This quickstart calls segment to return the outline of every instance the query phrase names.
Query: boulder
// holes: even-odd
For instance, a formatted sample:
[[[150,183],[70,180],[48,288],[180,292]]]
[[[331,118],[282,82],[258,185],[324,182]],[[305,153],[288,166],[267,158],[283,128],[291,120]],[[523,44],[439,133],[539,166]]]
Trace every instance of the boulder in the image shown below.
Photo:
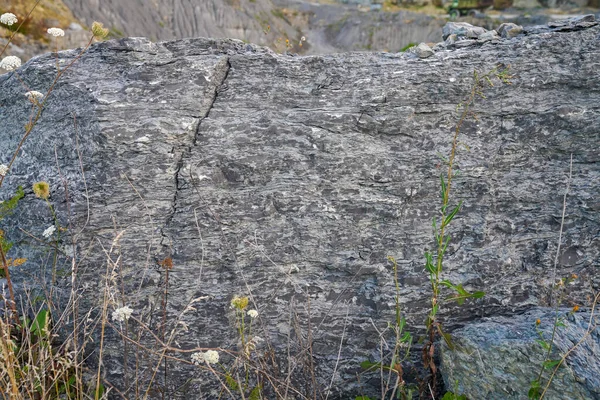
[[[442,37],[445,41],[451,34],[456,34],[458,38],[476,39],[480,37],[478,36],[488,31],[484,28],[475,26],[465,22],[447,22],[442,29]]]
[[[450,350],[445,344],[442,351],[442,374],[448,387],[454,387],[456,381],[460,392],[471,399],[505,400],[526,398],[532,381],[536,381],[544,363],[548,360],[541,383],[541,391],[545,388],[549,378],[556,368],[553,361],[561,360],[563,356],[567,355],[556,372],[544,397],[555,399],[600,399],[600,333],[597,327],[600,322],[600,318],[589,310],[574,313],[569,309],[560,309],[557,314],[553,308],[535,308],[523,314],[506,317],[485,318],[453,332],[455,351]],[[539,341],[551,343],[552,334],[555,321],[559,322],[549,358]]]
[[[503,38],[511,38],[516,36],[522,33],[523,31],[523,27],[515,24],[513,23],[503,23],[498,27],[497,31],[499,35]]]
[[[450,228],[451,238],[442,276],[467,289],[485,291],[485,297],[457,308],[444,303],[439,315],[448,332],[484,317],[511,316],[548,302],[547,286],[551,284],[571,155],[573,166],[556,276],[575,273],[581,278],[564,299],[584,306],[589,290],[599,290],[600,166],[598,151],[600,125],[599,26],[534,33],[444,52],[442,57],[423,60],[407,54],[352,53],[305,57],[275,54],[270,50],[236,40],[199,38],[156,43],[139,37],[94,44],[59,80],[38,122],[0,187],[0,200],[7,200],[21,184],[26,192],[14,213],[0,221],[6,235],[14,244],[8,257],[24,257],[30,261],[11,270],[17,293],[44,282],[62,301],[74,284],[83,306],[97,306],[103,297],[104,273],[118,260],[114,306],[125,303],[156,332],[161,332],[163,316],[173,322],[193,299],[203,299],[181,318],[188,332],[177,336],[172,345],[182,349],[205,348],[239,349],[230,303],[234,295],[252,295],[251,304],[260,313],[255,328],[285,365],[312,365],[316,384],[323,390],[332,383],[330,399],[346,399],[361,395],[376,397],[381,384],[377,374],[361,375],[360,362],[379,359],[380,334],[395,317],[395,287],[388,255],[397,259],[402,312],[413,335],[423,334],[431,287],[424,270],[424,252],[434,249],[431,221],[439,213],[440,176],[458,118],[456,106],[471,93],[474,70],[483,73],[510,65],[511,85],[495,83],[471,109],[478,119],[469,119],[462,128],[451,202],[465,201]],[[0,75],[0,162],[7,165],[20,140],[32,109],[23,86],[45,93],[60,67],[76,59],[78,50],[36,56],[15,72]],[[166,398],[200,398],[209,383],[189,364],[170,361],[158,368],[156,383]],[[125,365],[122,340],[107,327],[104,378],[123,391]],[[55,222],[46,203],[33,195],[32,184],[45,179],[51,186],[50,201],[63,228],[57,248],[42,233]],[[55,247],[58,251],[55,276],[50,264]],[[222,352],[222,363],[230,366],[231,358]],[[135,370],[135,357],[129,357],[129,371]],[[292,379],[311,376],[302,369]]]
[[[414,53],[420,58],[427,58],[433,55],[435,53],[434,52],[431,48],[431,47],[424,43],[421,43],[417,46],[413,46],[410,50]]]

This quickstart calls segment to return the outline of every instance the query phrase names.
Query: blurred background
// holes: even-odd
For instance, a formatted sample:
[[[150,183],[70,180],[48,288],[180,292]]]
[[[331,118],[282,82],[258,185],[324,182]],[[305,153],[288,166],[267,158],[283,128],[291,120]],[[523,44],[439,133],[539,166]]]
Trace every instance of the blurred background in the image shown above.
[[[54,50],[56,45],[60,49],[80,47],[89,39],[88,28],[95,19],[110,29],[110,38],[141,36],[157,41],[191,37],[229,37],[268,47],[279,53],[320,54],[349,51],[373,51],[398,52],[420,42],[431,43],[441,42],[441,27],[449,20],[463,21],[492,30],[504,22],[514,22],[523,26],[545,24],[551,20],[592,13],[599,17],[600,0],[311,0],[41,0],[37,8],[29,17],[4,54],[19,56],[24,61],[35,55]],[[0,13],[11,12],[23,21],[37,0],[0,0]],[[49,26],[65,29],[65,37],[54,39],[45,32]],[[5,38],[16,25],[9,27],[0,24],[0,37]]]

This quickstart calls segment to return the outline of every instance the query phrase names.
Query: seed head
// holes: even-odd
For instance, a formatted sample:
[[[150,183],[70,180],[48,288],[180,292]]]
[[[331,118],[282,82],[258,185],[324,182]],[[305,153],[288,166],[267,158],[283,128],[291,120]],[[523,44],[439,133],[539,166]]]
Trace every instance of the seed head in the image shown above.
[[[41,198],[47,200],[50,195],[49,185],[46,181],[41,181],[36,183],[33,186],[33,190],[36,197]]]
[[[43,98],[44,96],[41,92],[35,91],[29,91],[25,93],[25,95],[28,99],[28,100],[34,104],[37,104],[39,100]]]
[[[95,21],[92,26],[92,32],[95,38],[100,40],[104,39],[108,35],[109,31],[108,29],[104,28],[102,23],[98,22]]]
[[[249,302],[248,297],[239,297],[235,296],[231,301],[231,306],[239,310],[242,310],[246,308]]]
[[[8,166],[4,164],[0,164],[0,176],[5,176],[7,174],[8,170]]]

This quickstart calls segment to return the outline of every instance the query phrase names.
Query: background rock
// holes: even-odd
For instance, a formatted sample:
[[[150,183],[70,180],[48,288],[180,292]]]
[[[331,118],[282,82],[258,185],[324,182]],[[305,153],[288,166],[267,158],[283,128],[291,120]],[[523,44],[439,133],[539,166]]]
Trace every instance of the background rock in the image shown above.
[[[545,360],[546,353],[536,341],[540,339],[536,325],[536,319],[541,322],[538,329],[543,333],[544,340],[550,343],[556,314],[553,309],[533,309],[524,314],[507,317],[486,318],[479,322],[470,324],[454,332],[456,351],[450,351],[445,345],[442,354],[443,374],[448,387],[453,387],[455,381],[459,383],[460,392],[473,399],[521,399],[526,398],[523,392],[536,379]],[[597,361],[600,356],[600,335],[597,328],[600,320],[596,314],[591,318],[591,312],[573,313],[569,310],[561,309],[558,314],[559,319],[565,326],[557,328],[553,349],[550,359],[557,360],[578,344],[558,370],[546,394],[546,398],[559,399],[600,399],[600,365]],[[542,386],[543,390],[554,368],[545,370]]]
[[[118,232],[124,232],[112,256],[120,256],[121,295],[116,297],[135,309],[134,314],[160,332],[164,288],[168,288],[167,315],[172,321],[194,297],[210,296],[183,318],[190,331],[176,340],[181,348],[206,347],[235,348],[236,340],[229,304],[233,295],[252,293],[252,306],[261,312],[256,330],[279,350],[288,347],[290,310],[298,314],[296,335],[306,337],[310,320],[317,381],[323,388],[330,384],[343,330],[341,357],[330,399],[378,393],[379,379],[374,374],[356,379],[361,360],[378,358],[379,334],[394,316],[394,288],[388,254],[398,259],[404,313],[413,334],[422,334],[430,287],[423,269],[423,252],[433,247],[431,221],[439,205],[440,154],[447,155],[457,116],[456,105],[469,94],[474,69],[484,73],[499,65],[511,65],[512,85],[497,85],[486,91],[487,100],[474,105],[478,120],[465,124],[461,138],[471,151],[460,150],[457,161],[460,173],[453,186],[453,198],[466,202],[453,227],[444,276],[468,289],[486,291],[483,300],[462,307],[444,306],[442,317],[449,331],[479,318],[511,315],[547,303],[571,153],[573,171],[557,277],[577,273],[581,278],[564,301],[584,305],[599,287],[600,169],[598,148],[600,127],[599,26],[547,28],[509,40],[499,40],[452,51],[442,50],[423,60],[410,55],[356,53],[305,57],[282,55],[234,40],[189,39],[155,44],[143,39],[121,39],[94,45],[60,80],[42,116],[0,190],[3,201],[21,184],[27,192],[16,213],[2,223],[15,246],[10,257],[26,257],[31,261],[13,272],[18,289],[43,282],[51,254],[40,233],[53,222],[46,205],[31,194],[31,184],[44,178],[52,184],[51,200],[64,227],[61,246],[76,242],[79,277],[77,283],[89,305],[101,297],[100,280],[106,270],[106,253]],[[1,162],[6,163],[16,147],[31,110],[16,74],[0,75]],[[195,377],[189,382],[190,367],[170,362],[167,374],[157,378],[170,398],[197,397],[204,381]],[[33,90],[46,91],[56,73],[56,58],[49,54],[34,58],[17,71],[22,80]],[[121,387],[124,370],[120,339],[109,332],[105,378]],[[55,290],[69,290],[70,258],[60,255]],[[76,51],[59,52],[60,66],[77,55]],[[174,262],[168,276],[161,264],[167,257]]]

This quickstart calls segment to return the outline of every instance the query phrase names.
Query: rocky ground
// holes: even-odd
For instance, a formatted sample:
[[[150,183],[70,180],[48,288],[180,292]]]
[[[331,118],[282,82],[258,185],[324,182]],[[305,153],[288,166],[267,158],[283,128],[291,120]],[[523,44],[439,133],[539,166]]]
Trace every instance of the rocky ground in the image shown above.
[[[405,9],[387,7],[380,10],[354,4],[344,4],[332,1],[278,0],[209,0],[200,2],[193,0],[155,0],[148,2],[143,0],[90,2],[86,0],[54,0],[53,7],[62,10],[60,18],[48,16],[49,8],[39,7],[31,17],[39,27],[58,26],[66,30],[66,35],[58,44],[62,49],[83,46],[89,39],[83,27],[89,26],[95,20],[103,22],[111,31],[111,37],[146,37],[154,41],[191,37],[229,37],[268,47],[279,53],[286,52],[302,54],[323,54],[350,51],[374,51],[399,52],[411,44],[441,42],[441,27],[449,20],[442,10],[431,7]],[[501,12],[490,10],[473,17],[464,17],[460,20],[489,29],[494,29],[504,22],[514,22],[523,26],[539,25],[567,16],[594,13],[599,17],[598,9],[584,9],[575,4],[560,3],[561,9],[544,8],[536,1],[519,0],[515,5],[528,8],[508,9]],[[18,36],[14,46],[10,46],[5,54],[18,56],[26,60],[33,56],[53,49],[56,44],[47,40]],[[0,2],[0,12],[8,11],[12,5],[6,0]],[[21,1],[23,16],[28,1]],[[5,30],[0,35],[5,37],[9,32]]]

